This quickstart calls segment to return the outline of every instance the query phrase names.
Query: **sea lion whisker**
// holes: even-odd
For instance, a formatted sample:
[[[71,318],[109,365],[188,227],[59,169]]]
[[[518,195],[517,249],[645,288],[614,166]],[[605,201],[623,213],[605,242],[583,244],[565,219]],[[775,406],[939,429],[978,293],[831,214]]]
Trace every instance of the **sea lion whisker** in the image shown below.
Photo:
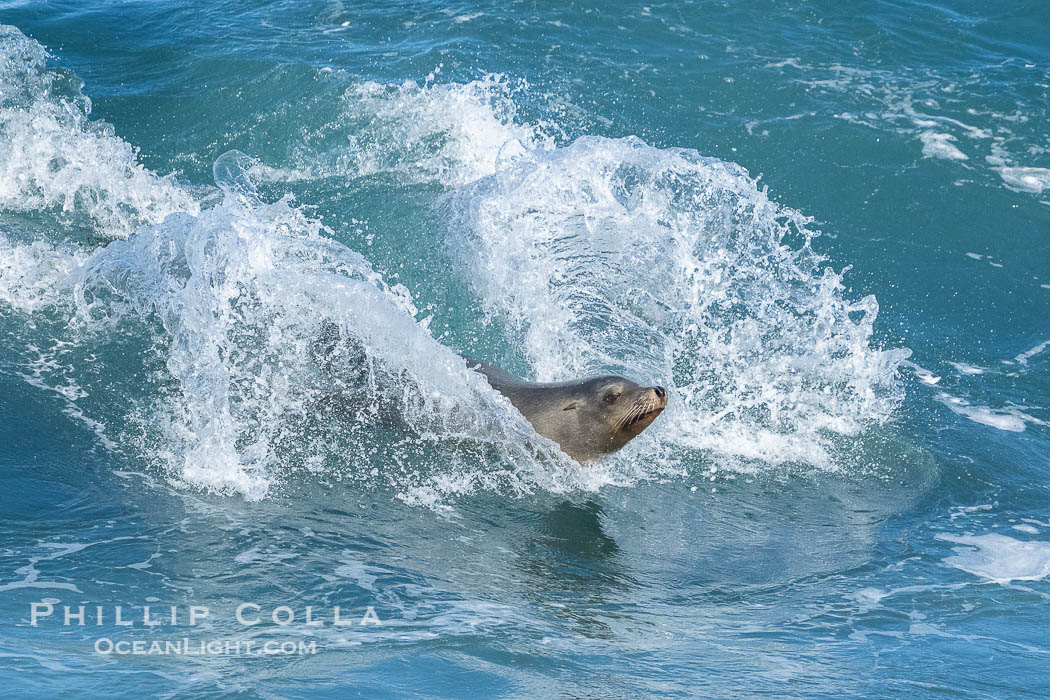
[[[647,396],[638,402],[632,409],[621,428],[630,426],[637,422],[657,409],[658,402],[651,396]]]
[[[623,429],[632,425],[649,412],[647,401],[643,399],[635,404],[625,418],[619,429]]]
[[[633,418],[635,414],[637,406],[636,405],[629,408],[616,423],[614,432],[618,432],[626,427]]]

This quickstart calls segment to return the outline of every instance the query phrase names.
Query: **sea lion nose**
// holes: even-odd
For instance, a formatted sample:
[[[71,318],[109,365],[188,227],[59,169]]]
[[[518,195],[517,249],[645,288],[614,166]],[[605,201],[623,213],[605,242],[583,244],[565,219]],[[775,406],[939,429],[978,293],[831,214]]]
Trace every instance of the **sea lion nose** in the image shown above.
[[[656,385],[653,389],[654,393],[662,400],[666,398],[668,392],[664,388]]]

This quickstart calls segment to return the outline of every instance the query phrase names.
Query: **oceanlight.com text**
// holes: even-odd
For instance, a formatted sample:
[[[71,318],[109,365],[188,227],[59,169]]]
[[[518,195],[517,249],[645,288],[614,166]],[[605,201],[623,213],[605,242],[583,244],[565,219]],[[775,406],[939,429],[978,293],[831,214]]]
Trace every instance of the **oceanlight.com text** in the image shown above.
[[[312,655],[318,653],[317,641],[291,640],[270,640],[266,641],[226,639],[194,640],[187,638],[172,640],[121,640],[115,641],[107,637],[101,637],[94,642],[94,652],[103,655],[188,656],[267,656]]]

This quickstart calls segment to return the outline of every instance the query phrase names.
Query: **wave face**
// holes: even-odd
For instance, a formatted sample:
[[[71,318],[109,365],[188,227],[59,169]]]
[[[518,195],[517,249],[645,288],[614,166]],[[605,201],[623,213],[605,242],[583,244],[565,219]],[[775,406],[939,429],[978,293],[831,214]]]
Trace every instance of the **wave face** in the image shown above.
[[[176,483],[258,499],[294,474],[390,489],[408,501],[436,504],[447,496],[488,489],[504,493],[587,490],[690,471],[728,468],[753,470],[786,463],[836,469],[847,452],[836,442],[889,420],[902,397],[895,370],[908,351],[877,349],[871,339],[878,306],[873,296],[851,300],[842,279],[811,246],[817,234],[803,215],[775,204],[742,168],[683,149],[657,149],[636,138],[564,137],[553,124],[521,121],[512,89],[498,76],[467,83],[353,83],[342,92],[340,117],[308,133],[291,164],[268,165],[231,151],[214,163],[215,187],[196,187],[143,168],[134,149],[103,122],[90,120],[90,104],[74,76],[50,69],[41,46],[8,27],[3,34],[0,169],[0,207],[5,211],[0,290],[26,382],[62,396],[67,412],[90,425],[107,449],[128,452],[155,465]],[[289,195],[266,203],[254,183],[311,183],[337,178],[390,177],[407,186],[438,187],[431,231],[441,231],[454,267],[447,273],[471,290],[451,304],[479,309],[481,326],[497,329],[502,348],[468,348],[507,359],[516,370],[540,380],[561,380],[609,370],[672,387],[673,399],[662,419],[616,458],[584,469],[562,455],[428,330],[433,316],[404,284],[392,281]],[[414,253],[423,259],[438,236],[430,232]]]

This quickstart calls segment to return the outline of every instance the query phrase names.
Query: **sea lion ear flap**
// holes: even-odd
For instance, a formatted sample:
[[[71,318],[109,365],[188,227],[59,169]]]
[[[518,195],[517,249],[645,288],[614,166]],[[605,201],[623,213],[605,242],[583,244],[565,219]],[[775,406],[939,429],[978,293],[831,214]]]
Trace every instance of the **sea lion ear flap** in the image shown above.
[[[574,400],[567,405],[563,407],[562,411],[575,410],[577,407],[577,401]]]

